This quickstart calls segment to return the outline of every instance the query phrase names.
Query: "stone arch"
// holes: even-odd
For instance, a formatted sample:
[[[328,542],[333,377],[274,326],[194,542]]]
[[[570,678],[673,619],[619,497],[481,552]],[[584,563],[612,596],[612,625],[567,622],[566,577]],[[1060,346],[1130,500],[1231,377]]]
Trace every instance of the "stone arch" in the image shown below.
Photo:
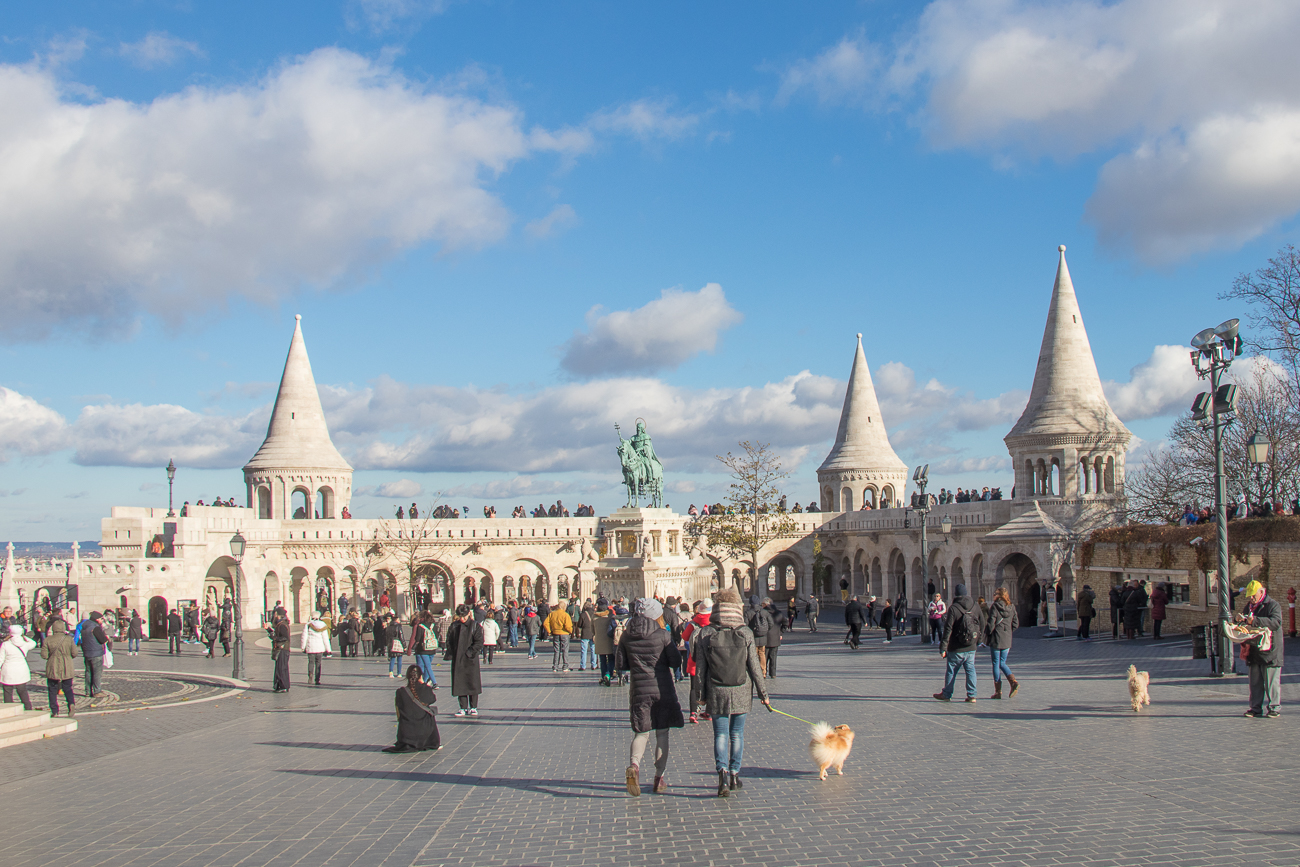
[[[834,494],[834,489],[829,485],[823,487],[822,494],[822,510],[826,512],[831,512],[835,511],[834,507],[835,503]]]
[[[883,578],[881,562],[879,556],[873,556],[871,563],[871,578],[870,587],[868,592],[873,595],[880,595],[883,591]]]
[[[852,488],[846,485],[841,488],[840,502],[837,511],[842,512],[848,512],[853,510],[854,506],[854,501]]]
[[[313,589],[312,610],[330,614],[335,610],[335,602],[337,595],[336,578],[334,570],[331,566],[325,565],[317,568]]]
[[[481,567],[473,567],[466,573],[466,577],[473,582],[476,592],[476,600],[494,603],[501,602],[492,575],[488,570]]]
[[[290,517],[294,519],[305,519],[311,517],[311,490],[303,485],[296,485],[290,493]]]
[[[1114,494],[1116,487],[1116,464],[1114,456],[1107,456],[1105,463],[1104,476],[1104,491],[1108,494]]]
[[[308,570],[300,566],[296,566],[291,570],[289,585],[289,598],[288,603],[285,607],[295,623],[305,622],[304,617],[310,610],[310,603],[307,599],[311,589]]]
[[[881,590],[883,595],[892,595],[892,591],[906,581],[907,559],[900,549],[894,548],[891,552],[889,559],[889,566]]]
[[[316,490],[315,503],[315,507],[316,517],[326,519],[334,517],[335,499],[335,495],[333,489],[328,486],[322,486]]]
[[[768,562],[767,569],[773,572],[776,586],[765,589],[764,594],[771,597],[775,604],[783,605],[791,598],[797,596],[800,588],[807,573],[801,558],[793,552],[787,550],[779,553]],[[787,572],[792,572],[795,579],[793,588],[788,585]]]
[[[852,568],[850,560],[847,556],[842,556],[838,575],[835,578],[835,587],[839,591],[842,598],[846,600],[852,593]],[[841,582],[847,582],[842,585]]]
[[[271,612],[277,602],[282,600],[282,594],[279,577],[275,571],[267,571],[263,579],[262,609],[265,622],[269,621]]]
[[[892,589],[891,598],[895,598],[900,594],[907,596],[909,587],[915,587],[920,585],[922,581],[923,567],[922,559],[918,556],[912,558],[910,582],[905,575],[904,579],[898,582],[896,586]]]
[[[869,507],[873,509],[879,508],[879,496],[876,487],[872,485],[869,485],[864,488],[862,498],[862,507],[865,508]]]
[[[273,517],[272,512],[271,488],[266,485],[258,485],[255,492],[257,513],[258,517],[262,519],[270,519]]]
[[[1038,605],[1041,600],[1041,584],[1038,577],[1051,574],[1041,568],[1034,555],[1015,549],[999,552],[995,586],[1006,588],[1017,608],[1021,626],[1032,626],[1038,624]]]
[[[202,594],[202,604],[206,607],[210,606],[214,608],[218,606],[228,597],[233,597],[233,584],[230,570],[236,569],[236,561],[229,556],[223,555],[214,560],[208,569],[205,576]]]
[[[864,556],[866,552],[860,548],[855,551],[853,558],[852,575],[850,586],[851,595],[861,595],[867,593]]]
[[[898,506],[898,499],[895,493],[893,486],[886,484],[881,491],[881,508],[889,508]]]

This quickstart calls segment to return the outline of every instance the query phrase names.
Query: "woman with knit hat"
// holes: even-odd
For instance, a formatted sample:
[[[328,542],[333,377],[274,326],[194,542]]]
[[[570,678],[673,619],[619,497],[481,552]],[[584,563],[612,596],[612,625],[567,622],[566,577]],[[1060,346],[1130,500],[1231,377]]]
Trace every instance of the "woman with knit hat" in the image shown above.
[[[718,775],[718,797],[728,797],[730,790],[744,788],[739,778],[743,756],[745,718],[752,706],[752,691],[756,689],[762,703],[771,708],[752,632],[745,624],[741,598],[736,588],[725,588],[717,593],[709,626],[694,634],[692,641],[692,657],[703,686],[705,709],[713,717],[715,764]]]
[[[665,775],[669,751],[671,728],[683,728],[684,720],[676,692],[673,672],[681,663],[680,653],[662,622],[663,611],[661,603],[652,598],[641,598],[634,601],[633,612],[616,647],[616,669],[631,673],[630,711],[633,734],[630,751],[630,763],[626,771],[627,791],[634,796],[640,795],[639,769],[652,728],[656,734],[654,793],[666,792]]]

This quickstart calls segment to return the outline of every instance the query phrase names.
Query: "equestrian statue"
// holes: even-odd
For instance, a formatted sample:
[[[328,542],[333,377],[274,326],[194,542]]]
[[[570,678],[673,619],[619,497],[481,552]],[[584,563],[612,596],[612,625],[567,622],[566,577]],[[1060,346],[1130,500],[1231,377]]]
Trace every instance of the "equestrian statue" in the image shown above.
[[[619,424],[614,424],[620,441],[617,450],[622,466],[625,486],[628,492],[626,507],[637,507],[641,498],[646,498],[648,507],[661,508],[663,496],[663,467],[654,450],[651,439],[646,431],[644,420],[638,419],[636,432],[630,440],[623,439]]]

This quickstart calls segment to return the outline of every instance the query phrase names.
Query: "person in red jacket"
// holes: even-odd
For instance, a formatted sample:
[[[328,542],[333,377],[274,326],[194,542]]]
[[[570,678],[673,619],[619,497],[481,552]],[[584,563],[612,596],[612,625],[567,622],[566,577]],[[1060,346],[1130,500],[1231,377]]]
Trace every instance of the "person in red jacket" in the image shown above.
[[[1157,584],[1151,594],[1150,599],[1150,605],[1153,628],[1153,640],[1162,640],[1161,629],[1163,621],[1166,617],[1166,606],[1169,598],[1164,584]]]
[[[687,645],[685,669],[691,680],[689,704],[690,712],[689,717],[690,723],[698,723],[702,717],[706,720],[710,719],[709,715],[698,710],[702,704],[702,682],[697,674],[695,661],[689,649],[692,634],[698,629],[708,625],[712,609],[712,603],[709,599],[695,602],[693,618],[683,627],[682,636]]]

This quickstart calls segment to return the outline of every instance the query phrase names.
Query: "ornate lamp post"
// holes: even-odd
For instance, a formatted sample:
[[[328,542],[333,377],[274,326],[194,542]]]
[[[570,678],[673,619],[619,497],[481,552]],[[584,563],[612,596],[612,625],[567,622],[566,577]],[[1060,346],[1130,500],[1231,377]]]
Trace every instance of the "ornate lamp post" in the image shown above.
[[[246,540],[238,530],[236,534],[230,541],[231,554],[236,561],[234,581],[234,645],[232,677],[241,681],[245,680],[243,631],[242,626],[242,600],[241,596],[242,574],[242,559],[245,552]]]
[[[1216,645],[1219,649],[1218,676],[1226,676],[1227,660],[1232,658],[1232,648],[1223,626],[1230,619],[1229,558],[1226,514],[1223,445],[1223,432],[1234,420],[1236,386],[1221,384],[1222,375],[1242,349],[1242,341],[1239,334],[1239,319],[1230,319],[1213,328],[1204,329],[1191,339],[1191,361],[1200,379],[1209,379],[1212,387],[1211,392],[1199,394],[1194,402],[1192,418],[1212,429],[1215,458],[1215,509],[1216,521],[1219,612],[1216,627]]]
[[[1262,467],[1268,462],[1272,443],[1257,429],[1248,442],[1246,448],[1249,461],[1255,468],[1256,479],[1260,494],[1260,504],[1265,502],[1265,492],[1262,480]]]
[[[169,459],[169,463],[166,468],[169,486],[169,510],[166,517],[175,517],[173,505],[173,485],[176,472],[176,468],[173,461]]]
[[[929,502],[926,490],[928,482],[928,464],[922,466],[918,466],[914,472],[913,481],[918,485],[918,506],[912,510],[919,514],[921,519],[920,532],[920,541],[922,566],[921,587],[923,591],[928,585],[928,568],[929,550],[927,532],[927,522],[929,509]],[[906,583],[906,575],[903,582]]]

